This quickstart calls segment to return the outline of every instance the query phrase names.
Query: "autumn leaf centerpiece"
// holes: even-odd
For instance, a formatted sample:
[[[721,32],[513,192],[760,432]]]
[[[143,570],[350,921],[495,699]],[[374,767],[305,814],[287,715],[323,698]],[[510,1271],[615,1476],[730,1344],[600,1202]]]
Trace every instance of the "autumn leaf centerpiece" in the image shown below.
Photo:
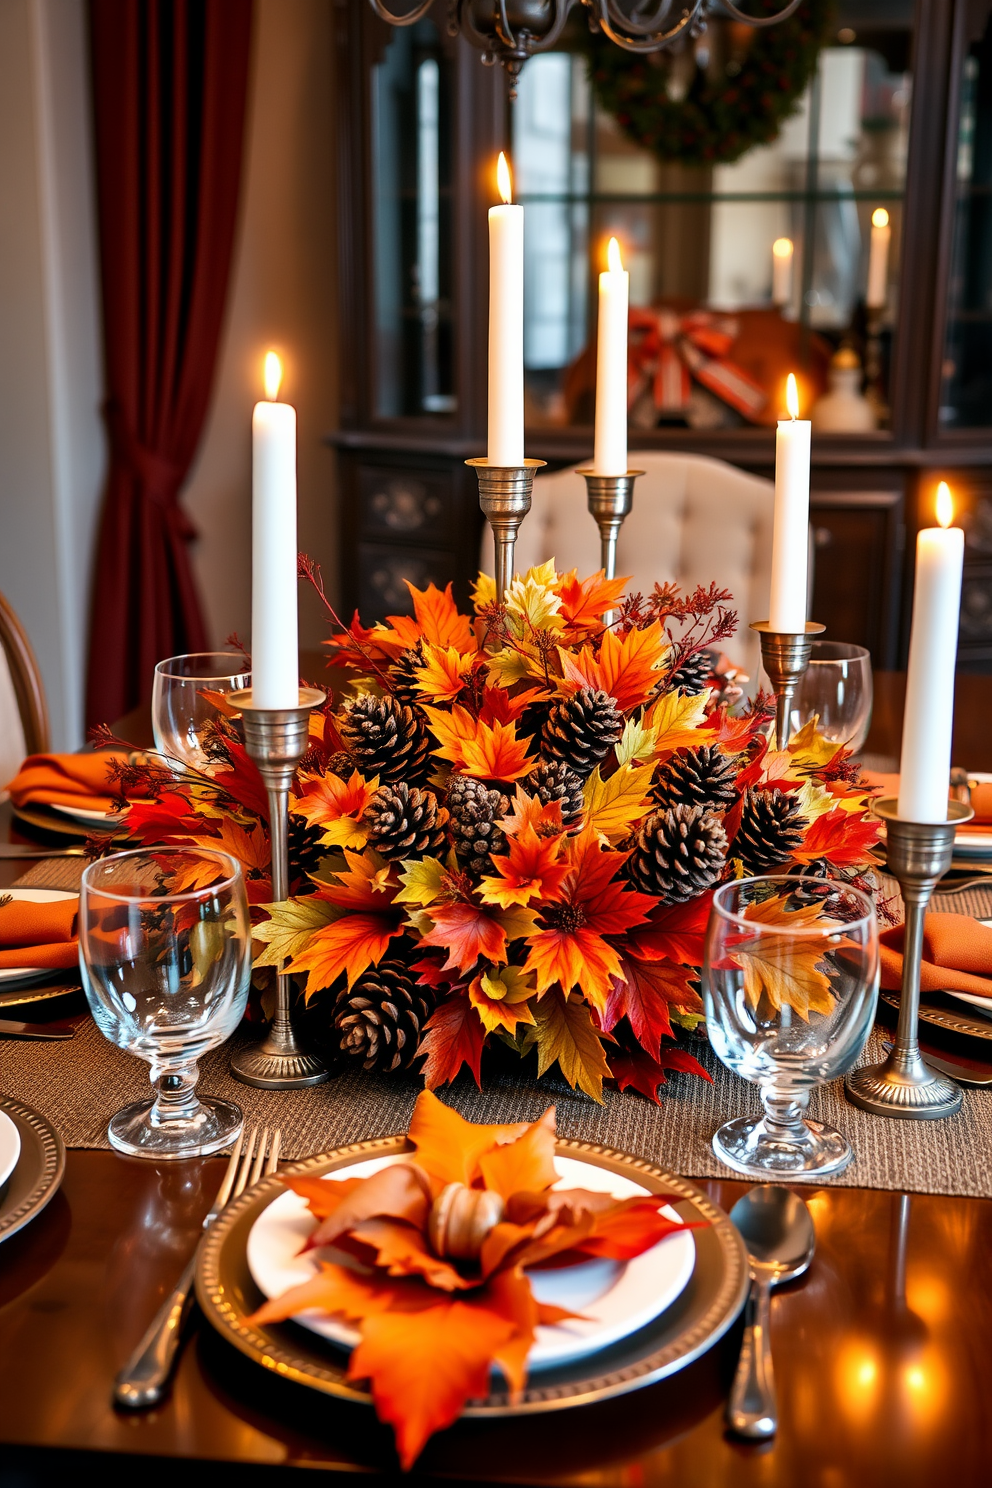
[[[364,1178],[326,1179],[288,1175],[283,1181],[306,1201],[316,1223],[307,1245],[319,1260],[314,1278],[264,1303],[247,1322],[264,1327],[315,1310],[350,1324],[359,1336],[349,1358],[348,1379],[368,1381],[379,1418],[393,1427],[401,1464],[409,1469],[432,1434],[454,1422],[468,1400],[488,1395],[491,1369],[499,1368],[513,1396],[525,1390],[528,1358],[538,1326],[564,1323],[579,1315],[535,1299],[528,1268],[569,1266],[597,1257],[622,1262],[634,1259],[672,1234],[699,1227],[664,1215],[665,1198],[649,1194],[618,1201],[606,1192],[556,1189],[554,1108],[536,1122],[492,1126],[469,1123],[425,1090],[418,1098],[408,1133],[414,1152]]]

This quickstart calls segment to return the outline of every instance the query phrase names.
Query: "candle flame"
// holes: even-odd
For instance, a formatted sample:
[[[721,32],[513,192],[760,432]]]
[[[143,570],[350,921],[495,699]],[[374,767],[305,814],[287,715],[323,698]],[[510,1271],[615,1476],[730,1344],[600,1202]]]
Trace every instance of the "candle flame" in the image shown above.
[[[620,249],[616,236],[610,238],[607,253],[608,270],[612,273],[616,273],[623,272],[623,267]]]
[[[886,227],[889,223],[889,214],[886,209],[881,207],[875,209],[872,214],[872,225],[878,227]]]
[[[283,370],[281,359],[276,352],[270,350],[265,354],[263,380],[266,399],[271,402],[276,401],[282,380]]]
[[[799,415],[799,401],[797,383],[794,373],[790,373],[787,378],[786,399],[787,408],[791,419],[796,420]]]
[[[510,169],[504,153],[500,152],[497,165],[497,183],[501,199],[506,204],[510,204],[512,200],[512,186]]]
[[[793,255],[794,247],[792,240],[786,237],[780,237],[773,242],[772,249],[773,254],[776,258],[783,259],[789,258]]]
[[[938,486],[936,498],[936,512],[939,525],[945,529],[949,527],[953,517],[953,501],[949,487],[945,481],[941,481]]]

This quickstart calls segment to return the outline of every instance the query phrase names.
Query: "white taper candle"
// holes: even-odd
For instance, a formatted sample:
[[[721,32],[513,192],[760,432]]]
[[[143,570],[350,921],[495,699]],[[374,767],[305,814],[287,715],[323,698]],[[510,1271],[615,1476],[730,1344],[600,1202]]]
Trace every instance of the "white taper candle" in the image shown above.
[[[949,489],[943,481],[938,488],[937,511],[940,527],[923,529],[918,534],[914,598],[901,757],[898,814],[908,820],[927,823],[946,822],[951,758],[955,669],[960,610],[964,545],[964,530],[949,526],[953,511]]]
[[[868,309],[882,309],[886,306],[888,287],[888,261],[891,237],[891,230],[888,211],[878,207],[872,214],[868,272],[865,304]]]
[[[521,466],[524,458],[523,317],[523,275],[524,208],[511,203],[510,173],[503,153],[499,155],[498,178],[503,204],[489,210],[490,276],[488,382],[488,461],[497,466]]]
[[[297,581],[297,420],[295,407],[276,401],[282,368],[274,352],[266,356],[266,401],[258,402],[253,411],[252,650],[252,689],[254,706],[273,709],[298,706],[299,689]]]
[[[627,471],[627,359],[629,275],[623,268],[618,242],[614,236],[608,246],[608,269],[599,275],[599,300],[594,455],[593,468],[594,474],[612,476],[625,475]]]
[[[772,246],[772,303],[778,307],[785,307],[790,303],[792,296],[792,282],[794,255],[794,245],[791,239],[783,237],[775,240]]]
[[[790,419],[778,421],[776,440],[776,463],[769,623],[772,631],[794,634],[804,631],[807,617],[807,590],[811,422],[798,419],[798,394],[794,375],[789,373],[787,397]]]

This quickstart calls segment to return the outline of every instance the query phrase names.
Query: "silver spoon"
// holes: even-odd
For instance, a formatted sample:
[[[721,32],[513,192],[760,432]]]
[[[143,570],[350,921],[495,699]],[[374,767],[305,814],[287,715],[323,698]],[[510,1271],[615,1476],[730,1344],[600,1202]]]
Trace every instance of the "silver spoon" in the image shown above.
[[[771,1288],[800,1275],[808,1269],[815,1249],[815,1233],[809,1210],[801,1198],[778,1184],[754,1187],[735,1204],[729,1215],[744,1240],[749,1254],[751,1284],[745,1332],[739,1361],[728,1404],[727,1421],[733,1431],[749,1439],[763,1440],[772,1437],[777,1429],[777,1410],[769,1332]]]

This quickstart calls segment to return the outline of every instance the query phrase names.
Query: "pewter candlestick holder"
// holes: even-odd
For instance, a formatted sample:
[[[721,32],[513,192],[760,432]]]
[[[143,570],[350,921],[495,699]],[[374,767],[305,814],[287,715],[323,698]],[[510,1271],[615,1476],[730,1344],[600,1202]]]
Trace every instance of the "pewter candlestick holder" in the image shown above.
[[[227,701],[242,714],[247,752],[257,767],[267,790],[269,808],[273,902],[289,898],[288,843],[288,798],[298,765],[308,746],[310,711],[324,702],[325,694],[314,688],[300,688],[298,706],[281,709],[260,708],[253,705],[251,688],[228,693]],[[285,1090],[314,1085],[328,1079],[328,1071],[318,1059],[300,1049],[290,1019],[290,978],[280,970],[277,976],[276,1008],[267,1035],[261,1043],[236,1052],[229,1064],[233,1075],[245,1083],[262,1089]]]
[[[638,470],[629,470],[623,475],[613,476],[597,474],[592,468],[584,468],[577,471],[586,481],[589,510],[599,526],[601,541],[601,564],[606,580],[616,577],[616,549],[620,528],[632,508],[634,480],[645,472]],[[604,624],[608,626],[613,623],[615,612],[609,611],[604,614]]]
[[[873,809],[886,822],[886,853],[889,870],[899,882],[905,908],[902,984],[896,1038],[888,1058],[882,1064],[858,1068],[847,1076],[845,1084],[848,1100],[873,1114],[906,1119],[929,1120],[952,1115],[960,1109],[963,1094],[958,1084],[928,1068],[921,1055],[918,1042],[921,965],[925,910],[935,886],[951,864],[956,828],[973,817],[972,809],[961,801],[949,800],[947,821],[936,823],[919,823],[899,818],[896,797],[875,801]]]
[[[807,621],[803,632],[792,633],[773,631],[769,622],[753,622],[750,627],[759,634],[762,663],[776,693],[776,741],[778,749],[785,749],[791,736],[790,719],[792,703],[798,684],[808,667],[813,641],[826,630],[823,624]]]
[[[520,466],[500,466],[492,464],[487,458],[477,457],[465,462],[477,471],[480,505],[492,529],[495,543],[495,573],[497,602],[502,603],[514,577],[514,550],[517,533],[531,505],[534,474],[547,462],[527,458]]]

